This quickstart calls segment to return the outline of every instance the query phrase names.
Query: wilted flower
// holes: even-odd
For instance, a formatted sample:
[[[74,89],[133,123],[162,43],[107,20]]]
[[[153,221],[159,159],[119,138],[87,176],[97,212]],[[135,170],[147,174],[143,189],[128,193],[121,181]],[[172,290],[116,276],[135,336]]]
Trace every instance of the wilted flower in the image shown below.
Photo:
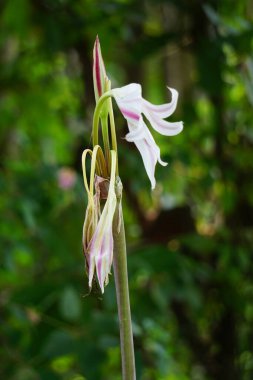
[[[95,175],[95,169],[98,149],[102,149],[98,146],[96,146],[91,154],[92,156],[90,186],[88,186],[86,174],[85,163],[86,155],[91,152],[88,150],[84,151],[83,158],[83,170],[85,186],[88,194],[88,204],[86,212],[83,230],[83,248],[86,259],[89,282],[89,286],[91,288],[95,270],[96,269],[97,278],[102,292],[104,292],[104,287],[108,282],[108,278],[111,268],[113,256],[113,245],[112,226],[116,203],[115,187],[116,165],[116,153],[111,150],[111,169],[110,180]],[[100,200],[107,199],[101,214],[100,207]],[[95,195],[93,195],[93,190],[95,187]]]

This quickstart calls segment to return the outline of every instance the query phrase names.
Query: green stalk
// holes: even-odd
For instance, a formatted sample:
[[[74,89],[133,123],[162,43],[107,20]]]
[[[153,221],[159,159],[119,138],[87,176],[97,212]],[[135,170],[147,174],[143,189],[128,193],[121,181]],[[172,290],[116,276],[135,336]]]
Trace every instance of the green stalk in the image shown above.
[[[102,131],[103,143],[104,143],[105,159],[107,163],[107,170],[109,173],[110,163],[110,146],[108,130],[108,115],[106,114],[101,116]]]
[[[121,352],[122,364],[122,380],[136,380],[135,365],[134,350],[132,329],[129,294],[127,264],[127,259],[125,235],[124,225],[121,202],[122,186],[120,179],[117,176],[116,188],[117,204],[114,217],[113,224],[114,252],[113,260],[114,274],[116,290],[117,300],[120,331]]]
[[[110,125],[111,135],[112,145],[112,149],[115,150],[117,159],[116,166],[116,173],[118,176],[118,157],[117,142],[116,131],[114,117],[112,104],[112,100],[110,98],[109,100],[109,115]]]
[[[92,129],[93,137],[93,146],[98,145],[98,137],[99,121],[100,117],[104,104],[107,99],[111,97],[111,92],[109,91],[105,93],[100,97],[95,109],[93,117],[93,125]]]

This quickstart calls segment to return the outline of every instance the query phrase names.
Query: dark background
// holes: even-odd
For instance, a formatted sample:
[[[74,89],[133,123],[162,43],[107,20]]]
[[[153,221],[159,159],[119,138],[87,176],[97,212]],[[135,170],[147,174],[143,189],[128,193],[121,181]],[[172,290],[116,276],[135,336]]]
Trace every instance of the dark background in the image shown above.
[[[86,202],[81,173],[81,153],[91,142],[91,125],[94,102],[92,78],[92,52],[95,36],[99,35],[106,67],[115,88],[133,82],[142,83],[144,96],[155,104],[170,100],[166,85],[177,88],[180,94],[178,108],[171,120],[184,120],[185,129],[181,134],[172,138],[155,135],[165,161],[169,162],[168,168],[156,167],[157,188],[153,193],[136,147],[122,139],[126,132],[125,122],[115,107],[120,156],[120,171],[124,187],[124,210],[126,223],[131,300],[138,380],[253,380],[253,286],[252,275],[253,185],[252,181],[253,157],[252,107],[253,103],[253,5],[252,1],[212,0],[131,0],[11,0],[0,2],[0,215],[1,257],[0,280],[0,379],[12,380],[121,380],[119,338],[113,275],[103,297],[96,288],[89,296],[81,243]]]

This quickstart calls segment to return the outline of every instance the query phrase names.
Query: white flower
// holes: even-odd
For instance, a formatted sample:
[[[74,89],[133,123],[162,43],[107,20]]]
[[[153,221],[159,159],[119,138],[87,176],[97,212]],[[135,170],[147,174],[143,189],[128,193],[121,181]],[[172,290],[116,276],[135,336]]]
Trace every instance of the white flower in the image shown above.
[[[152,189],[154,189],[156,183],[154,173],[155,175],[155,167],[157,162],[164,166],[168,163],[163,162],[160,157],[160,150],[142,117],[144,115],[154,130],[165,136],[171,136],[179,134],[183,128],[183,122],[169,122],[164,119],[172,115],[176,108],[178,97],[178,92],[174,89],[168,87],[172,95],[172,99],[170,103],[159,105],[155,105],[142,98],[142,90],[139,84],[133,83],[123,87],[111,90],[111,94],[115,99],[118,106],[122,114],[127,121],[129,130],[129,132],[126,136],[126,140],[130,142],[134,142],[138,149],[142,157],[147,174],[151,182]]]

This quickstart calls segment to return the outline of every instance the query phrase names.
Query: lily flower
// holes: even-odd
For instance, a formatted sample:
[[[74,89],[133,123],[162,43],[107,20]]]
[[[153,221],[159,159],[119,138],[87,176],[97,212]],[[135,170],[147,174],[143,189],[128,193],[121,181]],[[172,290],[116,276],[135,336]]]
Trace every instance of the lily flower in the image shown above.
[[[171,92],[172,98],[170,103],[159,105],[155,105],[149,102],[142,97],[142,89],[140,84],[133,83],[126,86],[109,91],[114,98],[122,114],[127,121],[129,132],[125,137],[127,141],[134,142],[142,157],[147,174],[151,182],[152,189],[154,189],[156,183],[154,174],[155,172],[155,167],[157,162],[164,166],[168,163],[163,162],[160,157],[160,150],[156,143],[145,122],[142,115],[144,115],[154,130],[165,136],[171,136],[179,134],[183,128],[183,122],[169,122],[164,119],[172,115],[176,108],[178,98],[178,94],[177,90],[167,87]]]
[[[90,187],[88,187],[85,166],[86,150],[83,155],[84,182],[88,195],[88,203],[83,231],[83,247],[88,271],[89,283],[89,287],[92,288],[92,281],[96,270],[97,277],[102,293],[104,292],[104,286],[108,283],[108,279],[111,269],[113,257],[113,241],[112,226],[116,205],[115,183],[116,171],[116,155],[115,151],[111,151],[111,171],[110,180],[95,175],[96,157],[99,148],[101,147],[96,146],[92,153],[91,173],[90,182]],[[102,212],[100,212],[100,199],[107,199]],[[93,195],[93,187],[95,187],[95,195]]]

